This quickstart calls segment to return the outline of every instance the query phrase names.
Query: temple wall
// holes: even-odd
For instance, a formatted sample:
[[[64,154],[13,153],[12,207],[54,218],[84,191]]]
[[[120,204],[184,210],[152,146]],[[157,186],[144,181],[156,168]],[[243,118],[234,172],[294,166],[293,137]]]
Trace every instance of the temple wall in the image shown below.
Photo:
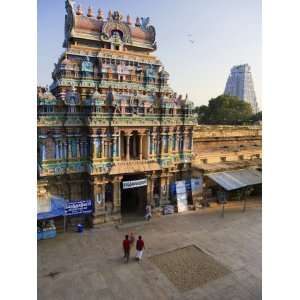
[[[203,125],[199,125],[194,128],[193,137],[193,146],[194,162],[206,164],[228,161],[248,160],[256,158],[261,158],[262,152],[262,137],[261,133],[262,131],[261,126],[231,126],[209,125],[211,126]]]

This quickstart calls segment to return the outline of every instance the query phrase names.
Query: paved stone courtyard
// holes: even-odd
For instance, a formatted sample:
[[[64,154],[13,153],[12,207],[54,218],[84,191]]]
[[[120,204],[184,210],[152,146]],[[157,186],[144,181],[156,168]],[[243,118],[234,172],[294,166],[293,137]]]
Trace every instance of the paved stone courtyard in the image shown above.
[[[42,300],[79,299],[153,299],[157,300],[161,299],[230,300],[261,299],[261,208],[253,205],[242,214],[240,206],[226,209],[224,218],[220,218],[220,210],[213,208],[200,211],[154,218],[149,222],[123,225],[118,228],[108,225],[86,231],[82,234],[75,233],[59,234],[56,239],[38,241],[38,299]],[[203,262],[207,259],[214,261],[215,272],[220,272],[219,265],[222,274],[194,284],[193,280],[182,287],[180,283],[174,284],[176,280],[186,280],[177,271],[174,279],[167,275],[163,268],[167,263],[162,262],[162,267],[154,261],[156,257],[162,257],[168,253],[178,253],[178,249],[185,248],[198,248],[205,253]],[[132,258],[128,264],[124,264],[121,244],[124,234],[132,231],[137,235],[141,234],[144,238],[146,249],[144,253],[143,261],[139,264]],[[192,256],[196,265],[201,265],[201,257]],[[189,272],[195,274],[195,270],[200,270],[195,267]],[[207,271],[202,264],[203,270],[200,277]]]
[[[202,286],[212,280],[215,280],[231,272],[225,267],[219,263],[213,258],[194,245],[193,245],[178,249],[154,256],[149,258],[167,277],[180,291],[184,291]]]

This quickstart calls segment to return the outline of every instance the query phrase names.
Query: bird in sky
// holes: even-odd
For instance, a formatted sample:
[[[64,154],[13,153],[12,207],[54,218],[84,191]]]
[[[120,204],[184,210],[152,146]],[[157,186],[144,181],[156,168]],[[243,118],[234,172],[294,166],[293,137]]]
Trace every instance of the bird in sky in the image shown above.
[[[193,44],[194,44],[194,41],[192,40],[188,40]]]

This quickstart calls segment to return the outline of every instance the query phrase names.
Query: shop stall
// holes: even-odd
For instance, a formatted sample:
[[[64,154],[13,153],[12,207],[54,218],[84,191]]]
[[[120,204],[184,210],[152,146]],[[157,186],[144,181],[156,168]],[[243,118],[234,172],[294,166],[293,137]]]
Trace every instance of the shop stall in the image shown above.
[[[38,212],[37,217],[37,239],[40,240],[52,238],[56,237],[56,233],[55,218],[59,217],[64,215],[64,200],[61,198],[57,198],[54,197],[50,198],[50,204],[49,209],[48,211]]]

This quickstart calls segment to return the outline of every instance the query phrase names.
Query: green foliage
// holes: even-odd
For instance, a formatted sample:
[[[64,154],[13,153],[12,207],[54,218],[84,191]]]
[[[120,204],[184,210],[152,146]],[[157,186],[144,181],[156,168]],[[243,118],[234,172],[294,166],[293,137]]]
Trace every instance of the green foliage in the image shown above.
[[[261,122],[262,120],[262,111],[259,112],[251,116],[250,121],[250,122],[255,123]]]
[[[225,95],[221,95],[216,98],[210,99],[208,106],[203,105],[195,108],[195,112],[197,113],[198,117],[198,124],[216,124],[233,125],[246,124],[253,123],[259,120],[259,113],[254,115],[253,115],[251,107],[249,103],[242,101],[237,97]]]

